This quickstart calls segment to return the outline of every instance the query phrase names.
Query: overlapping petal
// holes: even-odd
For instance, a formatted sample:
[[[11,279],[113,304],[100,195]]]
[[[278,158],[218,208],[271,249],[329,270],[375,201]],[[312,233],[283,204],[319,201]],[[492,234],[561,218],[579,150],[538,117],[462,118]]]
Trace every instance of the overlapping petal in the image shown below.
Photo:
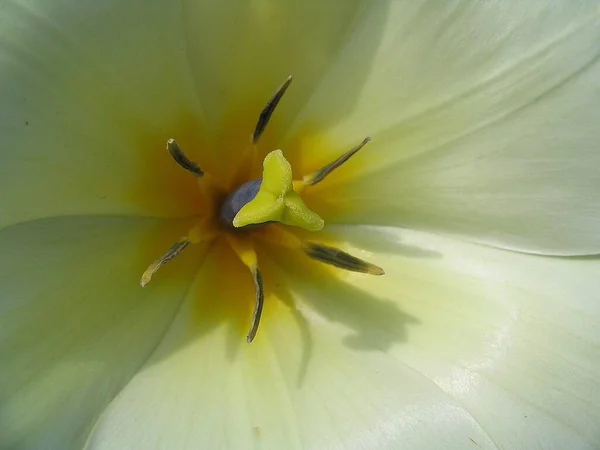
[[[594,448],[599,436],[596,380],[600,374],[598,319],[600,307],[596,301],[598,259],[568,259],[527,256],[413,232],[349,229],[336,231],[354,245],[372,250],[361,255],[385,267],[386,276],[378,278],[355,274],[336,279],[333,271],[300,255],[272,252],[275,265],[260,261],[270,279],[261,329],[252,346],[243,344],[244,326],[252,305],[231,307],[231,298],[252,298],[251,286],[218,288],[210,282],[220,278],[228,263],[208,260],[172,329],[149,361],[105,412],[90,440],[88,448],[245,448],[254,445],[270,448],[469,448],[516,448],[549,447]]]
[[[299,144],[303,174],[317,168],[371,134],[372,143],[314,191],[314,195],[329,222],[372,223],[404,226],[454,233],[472,240],[529,252],[569,255],[600,253],[600,181],[596,169],[600,163],[599,135],[600,65],[600,12],[597,1],[571,2],[394,2],[390,6],[374,2],[290,134],[290,139],[302,129],[316,129],[316,135]],[[377,40],[377,49],[370,58],[355,58],[355,52],[371,40]],[[375,17],[384,8],[388,13],[382,37]],[[353,75],[368,66],[366,77]]]
[[[98,415],[135,373],[156,346],[174,317],[197,269],[201,255],[199,248],[192,250],[171,268],[165,268],[165,277],[155,280],[151,289],[141,289],[137,282],[143,270],[182,230],[182,224],[161,223],[155,220],[69,217],[38,220],[5,228],[0,233],[0,414],[0,448],[21,449],[48,448],[81,449]]]

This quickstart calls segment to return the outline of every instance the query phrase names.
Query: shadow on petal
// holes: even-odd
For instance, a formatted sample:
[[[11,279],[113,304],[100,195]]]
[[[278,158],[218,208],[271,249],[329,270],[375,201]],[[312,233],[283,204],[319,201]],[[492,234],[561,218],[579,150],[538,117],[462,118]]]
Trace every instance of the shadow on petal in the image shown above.
[[[344,339],[344,344],[353,349],[366,351],[371,350],[387,351],[394,343],[407,341],[407,326],[418,324],[420,320],[401,311],[396,302],[383,298],[376,292],[367,292],[345,281],[343,277],[361,277],[369,275],[357,274],[348,274],[310,260],[302,254],[289,252],[278,249],[270,249],[269,255],[279,264],[286,276],[285,288],[292,298],[299,297],[304,305],[309,307],[331,322],[343,324],[353,332]]]
[[[224,241],[216,241],[209,251],[206,261],[188,293],[187,307],[179,313],[179,319],[174,322],[170,334],[178,335],[177,344],[163,346],[166,351],[154,353],[153,363],[171,357],[174,347],[187,347],[200,339],[213,341],[219,328],[225,327],[225,348],[215,348],[215,352],[225,352],[227,360],[231,363],[263,348],[273,338],[272,327],[279,328],[279,322],[283,320],[296,330],[289,329],[290,346],[302,346],[298,363],[296,382],[301,387],[307,374],[314,348],[320,344],[313,339],[313,333],[318,327],[341,326],[350,331],[343,341],[344,345],[356,351],[387,351],[396,343],[404,342],[408,339],[407,326],[419,324],[418,319],[401,311],[396,302],[377,292],[368,292],[356,287],[356,280],[349,282],[344,278],[368,276],[360,274],[349,274],[311,260],[302,253],[286,251],[282,247],[269,245],[259,248],[259,259],[265,287],[265,307],[256,340],[247,345],[244,338],[247,333],[253,308],[254,288],[250,273]],[[289,332],[279,330],[276,334],[279,340]]]
[[[314,344],[314,340],[312,336],[309,322],[300,309],[290,287],[285,281],[286,274],[266,253],[263,258],[265,268],[271,277],[267,283],[267,289],[272,295],[272,300],[279,301],[285,305],[290,310],[298,329],[302,346],[302,354],[298,369],[298,373],[296,381],[297,387],[301,387],[306,376],[310,360],[313,353]]]

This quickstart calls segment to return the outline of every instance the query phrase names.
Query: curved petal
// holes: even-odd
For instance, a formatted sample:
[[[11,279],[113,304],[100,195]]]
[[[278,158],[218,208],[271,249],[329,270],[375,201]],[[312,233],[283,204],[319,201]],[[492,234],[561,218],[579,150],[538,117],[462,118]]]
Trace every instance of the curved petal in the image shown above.
[[[0,62],[3,68],[0,78],[0,117],[3,145],[0,155],[0,227],[28,220],[56,215],[107,214],[158,216],[190,216],[193,212],[198,195],[194,177],[185,176],[166,151],[166,140],[174,135],[193,157],[201,145],[202,114],[194,92],[192,79],[185,55],[183,33],[178,33],[181,11],[170,2],[158,0],[150,5],[143,1],[122,2],[114,0],[104,2],[84,1],[47,2],[42,0],[7,0],[0,5]],[[183,199],[181,192],[189,192]]]
[[[68,217],[35,221],[6,228],[0,232],[0,419],[0,447],[15,449],[51,448],[60,449],[80,449],[96,419],[106,405],[143,363],[158,343],[175,315],[198,266],[198,252],[190,250],[144,289],[139,286],[139,279],[146,266],[182,232],[182,224],[136,219]]]
[[[480,448],[595,447],[599,417],[597,383],[600,365],[597,349],[600,339],[596,325],[600,310],[594,296],[598,289],[598,260],[552,259],[506,252],[417,233],[402,232],[398,254],[390,254],[396,234],[370,259],[386,268],[384,278],[350,274],[340,279],[333,270],[295,254],[271,252],[284,271],[259,254],[265,282],[265,314],[256,340],[249,346],[243,342],[244,328],[235,329],[239,309],[223,307],[234,298],[252,298],[251,282],[243,289],[222,284],[219,292],[207,288],[230,262],[207,260],[195,287],[208,298],[199,309],[192,294],[159,349],[104,413],[88,443],[90,449],[141,448],[250,448],[466,448],[478,444]],[[364,246],[379,230],[360,230],[344,237]],[[199,314],[203,319],[200,324],[192,319]]]
[[[316,135],[294,144],[303,173],[310,173],[370,135],[373,141],[342,168],[312,190],[315,210],[329,213],[329,223],[336,222],[397,225],[459,234],[474,240],[523,251],[567,255],[600,253],[600,180],[596,169],[600,163],[599,140],[600,62],[600,12],[597,1],[569,2],[397,2],[392,2],[386,24],[366,80],[353,80],[353,69],[364,64],[353,55],[374,32],[373,14],[387,6],[374,3],[297,123],[295,131],[317,126]],[[355,91],[355,104],[348,109],[346,96]]]

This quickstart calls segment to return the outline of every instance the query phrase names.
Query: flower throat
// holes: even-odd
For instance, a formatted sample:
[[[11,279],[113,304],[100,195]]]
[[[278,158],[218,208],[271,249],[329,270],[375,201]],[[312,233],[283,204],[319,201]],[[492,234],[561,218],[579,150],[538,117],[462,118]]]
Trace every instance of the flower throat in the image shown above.
[[[167,149],[176,163],[196,177],[200,188],[209,200],[217,217],[216,226],[209,224],[210,211],[206,213],[206,220],[201,220],[183,237],[178,240],[166,253],[151,264],[143,274],[140,283],[143,288],[161,267],[175,257],[191,244],[213,241],[218,238],[224,238],[251,273],[254,284],[255,298],[250,327],[246,339],[248,343],[252,342],[257,332],[264,304],[263,282],[254,243],[248,231],[264,227],[264,234],[269,240],[285,247],[300,250],[311,259],[345,270],[375,275],[384,275],[383,269],[338,249],[315,242],[300,240],[293,231],[294,227],[313,232],[323,229],[325,223],[317,213],[309,209],[300,195],[303,191],[320,182],[354,155],[371,140],[368,136],[360,143],[329,164],[297,180],[293,180],[291,166],[281,150],[274,150],[264,158],[262,177],[248,180],[228,192],[223,190],[208,173],[204,172],[197,163],[189,159],[174,139],[167,140]],[[261,112],[251,137],[251,146],[255,148],[279,102],[292,81],[291,75],[277,90]]]

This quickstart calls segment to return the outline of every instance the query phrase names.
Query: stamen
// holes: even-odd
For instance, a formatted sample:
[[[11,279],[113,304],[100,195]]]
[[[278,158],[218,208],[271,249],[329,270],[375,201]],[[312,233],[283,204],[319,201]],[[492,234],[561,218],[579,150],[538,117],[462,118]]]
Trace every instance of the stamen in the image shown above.
[[[383,269],[375,265],[353,256],[336,248],[327,246],[313,242],[303,242],[294,234],[289,231],[284,227],[277,225],[271,225],[267,233],[260,234],[260,238],[268,242],[286,247],[293,250],[301,249],[312,259],[346,270],[375,275],[384,275],[385,273]]]
[[[292,77],[291,75],[286,78],[285,82],[281,85],[272,97],[267,103],[265,107],[260,114],[259,119],[255,127],[252,137],[252,143],[256,144],[260,138],[270,119],[276,107],[286,91],[292,81]]]
[[[256,265],[251,268],[251,272],[254,280],[256,296],[255,297],[255,303],[252,318],[251,326],[246,339],[247,343],[251,343],[255,337],[257,332],[262,312],[264,301],[264,295],[262,277],[261,273],[258,267]]]
[[[303,250],[310,258],[345,270],[375,275],[382,275],[385,273],[383,269],[377,266],[351,255],[336,248],[312,242],[305,242],[303,245]]]
[[[247,238],[226,234],[226,238],[232,248],[236,253],[243,264],[249,268],[252,275],[255,287],[255,302],[250,327],[246,339],[247,343],[251,343],[254,339],[256,335],[260,321],[264,302],[264,294],[262,276],[258,266],[258,262],[256,253],[251,243]]]
[[[321,181],[333,171],[344,163],[349,159],[361,149],[370,141],[370,137],[366,137],[362,142],[341,156],[331,163],[316,171],[308,175],[305,175],[303,178],[304,185],[309,186],[315,185]]]
[[[148,284],[151,280],[154,274],[164,265],[183,251],[191,242],[188,238],[182,238],[177,242],[161,257],[153,262],[146,270],[143,274],[141,278],[140,285],[143,287]]]
[[[204,173],[198,165],[194,162],[187,158],[178,144],[174,139],[169,139],[167,142],[167,148],[169,152],[175,161],[183,168],[191,172],[198,177],[202,177]]]

